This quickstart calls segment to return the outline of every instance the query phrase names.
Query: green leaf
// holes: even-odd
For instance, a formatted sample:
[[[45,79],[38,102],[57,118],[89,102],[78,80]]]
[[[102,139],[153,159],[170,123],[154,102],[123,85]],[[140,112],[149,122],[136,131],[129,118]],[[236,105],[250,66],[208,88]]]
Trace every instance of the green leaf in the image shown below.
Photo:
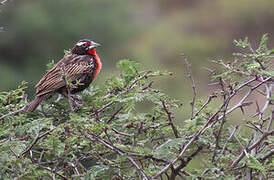
[[[266,53],[267,55],[271,55],[274,54],[274,49],[270,49],[272,50],[268,50]]]
[[[266,177],[266,171],[264,167],[255,157],[250,154],[248,154],[248,158],[249,162],[248,161],[247,166],[253,169],[257,169],[258,170]]]
[[[96,179],[94,178],[98,179],[96,178],[103,179],[109,179],[110,177],[110,170],[108,166],[104,165],[94,165],[96,166],[92,166],[92,167],[88,172],[85,177],[85,179]]]
[[[47,67],[47,71],[48,71],[54,67],[55,65],[55,64],[54,60],[52,60],[46,65]]]
[[[260,70],[259,73],[263,75],[268,76],[274,77],[274,70],[270,70],[268,71],[264,70]]]
[[[263,35],[260,42],[259,47],[257,50],[257,52],[262,52],[260,53],[267,51],[267,44],[266,43],[268,39],[268,34],[267,33]]]
[[[136,78],[139,74],[139,72],[141,68],[140,69],[140,64],[136,62],[126,59],[124,60],[122,60],[117,63],[117,67],[121,69],[123,71],[121,75],[121,76],[125,81],[126,85],[127,84],[132,80]]]
[[[166,159],[167,160],[175,156],[175,151],[179,149],[186,140],[183,138],[177,138],[173,139],[170,139],[163,143],[153,152],[153,156],[156,158],[162,159]]]
[[[233,41],[235,45],[235,46],[245,48],[247,48],[250,44],[248,41],[248,37],[244,37],[246,38],[243,40],[242,39],[236,40]]]
[[[64,50],[64,56],[66,56],[70,54],[71,50],[70,49],[68,50]]]
[[[125,60],[121,60],[117,63],[117,67],[123,70],[128,73],[136,72],[136,70],[139,71],[140,69],[140,64],[134,61],[132,61],[128,59],[123,59]]]

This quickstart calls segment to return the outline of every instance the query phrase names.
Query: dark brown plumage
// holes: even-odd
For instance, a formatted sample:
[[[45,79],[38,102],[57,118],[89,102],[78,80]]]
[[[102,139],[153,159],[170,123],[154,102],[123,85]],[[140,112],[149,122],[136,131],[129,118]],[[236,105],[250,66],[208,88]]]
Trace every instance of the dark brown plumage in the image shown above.
[[[48,99],[54,95],[55,93],[59,93],[73,101],[75,106],[77,106],[76,100],[78,100],[74,94],[83,90],[89,86],[99,72],[101,68],[101,64],[99,56],[96,53],[95,48],[101,45],[90,40],[85,39],[78,41],[72,50],[70,54],[66,56],[62,59],[50,70],[46,74],[38,83],[36,86],[36,94],[35,99],[24,107],[24,111],[34,111],[41,102]]]

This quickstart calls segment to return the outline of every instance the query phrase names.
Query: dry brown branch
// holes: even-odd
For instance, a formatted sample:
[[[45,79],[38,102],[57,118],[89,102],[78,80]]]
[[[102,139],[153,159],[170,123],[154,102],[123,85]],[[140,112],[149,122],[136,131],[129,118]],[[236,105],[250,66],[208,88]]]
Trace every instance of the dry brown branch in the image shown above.
[[[22,157],[23,156],[30,151],[37,142],[42,138],[48,135],[56,129],[57,127],[54,128],[40,135],[38,134],[31,144],[29,145],[27,149],[22,152],[19,157]]]
[[[169,124],[171,127],[173,131],[175,137],[178,138],[179,138],[179,135],[177,130],[174,124],[171,116],[171,111],[170,113],[164,101],[162,99],[161,103],[162,102],[163,109],[164,109],[168,117]]]
[[[194,134],[190,140],[184,145],[182,147],[177,157],[174,159],[153,177],[154,179],[158,178],[161,174],[165,173],[171,166],[177,162],[191,144],[196,141],[199,137],[201,135],[209,128],[221,119],[222,119],[224,115],[226,115],[230,113],[239,107],[239,104],[242,104],[242,102],[239,103],[233,107],[229,110],[223,115],[218,116],[223,110],[223,108],[227,106],[232,98],[242,89],[251,83],[257,80],[257,78],[255,77],[244,82],[235,89],[233,91],[227,98],[216,112],[210,117],[206,123],[198,132]],[[270,77],[269,77],[259,83],[251,88],[251,91],[255,90],[257,88],[271,79]]]
[[[231,166],[232,167],[234,168],[243,158],[245,156],[246,152],[249,152],[260,144],[266,137],[270,135],[274,135],[274,130],[273,130],[271,131],[270,131],[263,133],[263,135],[255,142],[250,146],[242,150],[241,154],[239,155],[237,159],[234,160]]]
[[[97,143],[101,144],[107,148],[112,150],[121,155],[125,155],[126,153],[126,152],[120,149],[101,139],[94,134],[90,132],[89,134],[85,134],[82,130],[81,132],[80,126],[78,129],[80,133],[90,140]],[[147,180],[151,179],[149,177],[133,158],[129,155],[127,155],[127,157],[132,164],[137,170],[139,174],[142,178],[143,180]]]
[[[178,166],[175,168],[173,168],[171,174],[169,178],[171,180],[175,180],[176,176],[178,176],[181,170],[188,165],[189,162],[197,155],[198,155],[198,153],[204,148],[201,146],[199,147],[198,147],[196,151],[195,151],[189,156],[185,159],[180,159],[180,163],[179,166]]]
[[[191,109],[191,115],[190,119],[194,119],[194,110],[195,104],[197,93],[196,87],[193,76],[192,77],[191,65],[188,61],[186,57],[183,55],[182,55],[184,59],[186,65],[187,73],[188,73],[187,75],[191,82],[191,84],[193,92],[193,98],[191,102],[190,101]]]

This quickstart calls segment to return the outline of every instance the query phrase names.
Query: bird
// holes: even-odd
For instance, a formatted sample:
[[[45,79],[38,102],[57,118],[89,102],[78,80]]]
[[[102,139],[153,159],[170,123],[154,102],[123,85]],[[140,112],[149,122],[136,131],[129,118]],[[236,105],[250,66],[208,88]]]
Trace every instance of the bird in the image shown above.
[[[101,46],[100,44],[93,41],[89,39],[84,39],[78,41],[71,50],[69,54],[65,56],[51,69],[47,72],[35,86],[36,90],[36,94],[34,100],[27,104],[22,108],[22,112],[33,112],[42,102],[47,100],[55,94],[60,94],[65,97],[69,99],[70,106],[72,111],[83,105],[80,103],[81,99],[76,93],[80,92],[87,88],[92,82],[101,70],[102,64],[99,56],[97,55],[96,50],[97,47]]]

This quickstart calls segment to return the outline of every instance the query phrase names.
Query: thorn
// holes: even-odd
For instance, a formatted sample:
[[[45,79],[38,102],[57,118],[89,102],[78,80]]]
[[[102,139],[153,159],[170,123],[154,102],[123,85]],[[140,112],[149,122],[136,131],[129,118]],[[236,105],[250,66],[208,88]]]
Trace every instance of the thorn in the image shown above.
[[[259,113],[260,113],[260,110],[257,99],[255,102],[256,102],[256,108],[257,106],[256,112]]]
[[[243,107],[244,106],[240,106],[241,111],[244,116],[245,113]]]

